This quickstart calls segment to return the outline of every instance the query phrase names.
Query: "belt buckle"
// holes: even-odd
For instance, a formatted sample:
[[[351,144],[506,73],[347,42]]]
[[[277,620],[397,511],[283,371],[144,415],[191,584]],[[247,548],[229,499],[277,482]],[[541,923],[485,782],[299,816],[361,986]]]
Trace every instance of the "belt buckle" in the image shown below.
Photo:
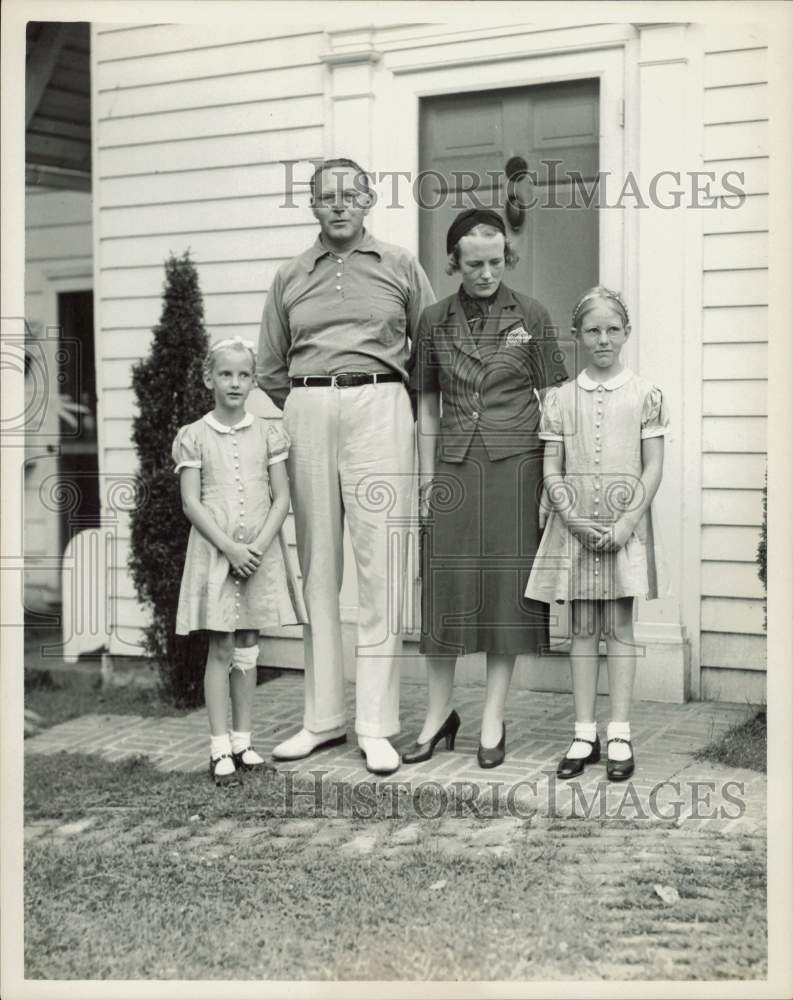
[[[350,387],[354,387],[360,383],[356,381],[356,373],[340,373],[340,374],[333,376],[334,382],[334,386],[338,388]]]

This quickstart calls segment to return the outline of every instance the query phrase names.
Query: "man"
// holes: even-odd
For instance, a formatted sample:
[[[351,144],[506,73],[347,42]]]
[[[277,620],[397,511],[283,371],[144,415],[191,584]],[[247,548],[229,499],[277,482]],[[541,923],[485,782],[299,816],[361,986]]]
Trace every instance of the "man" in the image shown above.
[[[394,772],[400,760],[388,738],[399,732],[399,633],[389,609],[401,608],[405,542],[398,545],[396,573],[389,540],[392,524],[409,517],[413,489],[414,421],[406,384],[406,363],[421,311],[435,300],[429,282],[417,260],[405,249],[377,241],[363,226],[372,198],[367,175],[355,161],[334,158],[317,167],[311,181],[311,204],[321,232],[312,247],[277,270],[265,304],[260,335],[258,384],[284,413],[284,426],[292,441],[289,459],[297,543],[310,626],[304,629],[305,671],[305,728],[275,748],[274,758],[291,761],[346,740],[339,592],[343,574],[343,523],[346,515],[357,568],[359,613],[356,658],[356,733],[369,770],[380,775]]]

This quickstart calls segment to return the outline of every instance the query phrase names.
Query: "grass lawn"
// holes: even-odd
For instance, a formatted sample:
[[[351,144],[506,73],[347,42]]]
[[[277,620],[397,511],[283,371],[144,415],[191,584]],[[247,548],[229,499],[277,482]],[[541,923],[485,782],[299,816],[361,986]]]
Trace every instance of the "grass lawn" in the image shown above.
[[[706,760],[737,768],[745,768],[765,773],[767,769],[767,726],[766,713],[763,709],[746,721],[732,727],[721,736],[697,752],[695,758],[701,760]]]
[[[241,786],[217,791],[203,774],[162,773],[140,758],[115,764],[85,755],[30,756],[25,759],[25,810],[28,827],[78,819],[94,822],[85,832],[30,838],[25,847],[25,974],[31,978],[531,980],[550,979],[754,979],[766,976],[765,856],[763,839],[669,828],[650,833],[649,824],[614,824],[569,820],[527,830],[521,849],[504,854],[449,854],[449,819],[424,820],[418,844],[356,857],[337,845],[313,846],[309,836],[284,835],[284,815],[316,816],[315,803],[302,798],[285,810],[283,774],[250,775]],[[350,835],[376,830],[382,840],[415,821],[407,801],[398,819],[390,819],[390,800],[379,794],[372,819],[315,820],[317,830],[347,823]],[[676,887],[680,898],[668,906],[653,889],[656,884]]]

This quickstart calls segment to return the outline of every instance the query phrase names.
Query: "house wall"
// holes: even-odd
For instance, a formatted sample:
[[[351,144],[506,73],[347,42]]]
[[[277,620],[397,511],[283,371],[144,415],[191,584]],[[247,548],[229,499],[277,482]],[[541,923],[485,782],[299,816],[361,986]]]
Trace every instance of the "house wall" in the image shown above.
[[[59,422],[53,405],[59,389],[53,376],[57,367],[54,344],[57,339],[57,291],[67,288],[90,288],[92,284],[91,195],[83,192],[29,188],[25,195],[25,316],[31,336],[43,341],[42,348],[48,371],[47,383],[36,387],[36,393],[44,392],[48,400],[41,412],[36,401],[31,411],[42,416],[41,426],[37,421],[26,449],[26,467],[24,485],[24,505],[25,605],[28,610],[43,611],[60,598],[60,566],[61,546],[56,499],[52,487],[59,466],[55,450],[58,442]]]
[[[323,37],[319,31],[295,32],[278,37],[259,37],[255,28],[238,24],[226,26],[150,25],[93,28],[95,131],[94,188],[98,202],[96,229],[97,320],[104,429],[100,467],[107,474],[130,473],[137,466],[130,435],[135,403],[130,385],[130,367],[149,350],[152,329],[160,315],[164,259],[189,249],[198,271],[209,335],[212,340],[238,335],[256,341],[266,292],[277,265],[303,249],[315,237],[305,193],[294,195],[295,208],[282,208],[286,185],[282,160],[323,156],[323,68],[318,59]],[[125,519],[119,529],[116,624],[111,653],[134,650],[146,619],[126,571],[129,531]],[[280,420],[279,414],[257,389],[250,398],[251,411]]]
[[[768,124],[767,41],[761,28],[742,26],[709,27],[704,33],[703,100],[704,121],[703,168],[721,174],[727,170],[743,171],[746,202],[740,208],[703,211],[702,435],[701,695],[707,699],[765,701],[766,640],[764,631],[763,590],[757,575],[756,557],[762,513],[762,493],[767,451],[768,231]]]
[[[436,46],[444,67],[469,59],[467,47],[482,47],[481,32],[450,33],[442,27],[408,25],[377,30],[389,68],[367,69],[354,52],[367,45],[373,31],[339,33],[328,59],[328,41],[320,31],[294,31],[267,38],[258,26],[140,25],[129,27],[93,27],[97,316],[104,420],[100,468],[107,473],[130,473],[136,462],[129,441],[134,403],[129,385],[131,365],[147,351],[159,311],[164,257],[190,249],[199,271],[210,335],[256,337],[263,299],[276,266],[308,245],[315,232],[305,192],[294,195],[295,208],[282,207],[286,187],[281,161],[320,157],[345,139],[355,152],[404,146],[404,137],[388,139],[389,122],[372,105],[389,107],[388,81],[431,65]],[[701,480],[690,524],[701,558],[701,589],[694,578],[680,603],[692,650],[693,696],[759,700],[765,687],[762,591],[756,576],[755,555],[760,521],[766,423],[767,124],[764,38],[753,27],[690,27],[687,52],[675,50],[661,29],[627,53],[629,163],[638,162],[639,124],[631,115],[640,79],[669,71],[684,91],[697,147],[691,169],[744,171],[748,200],[739,212],[720,209],[687,214],[685,280],[695,291],[685,327],[702,353],[675,393],[693,393],[675,414],[687,457],[698,466],[694,481]],[[489,42],[494,67],[509,67],[511,59],[536,57],[569,45],[572,29],[547,33],[524,25],[520,44],[496,30]],[[125,572],[119,573],[123,593],[117,607],[116,651],[130,651],[145,620]],[[378,233],[412,246],[410,223],[379,208],[372,214]],[[269,646],[280,662],[299,663],[298,644],[280,641]],[[354,573],[347,573],[342,601],[348,620],[354,618]],[[358,131],[344,132],[339,107],[359,109]],[[280,417],[257,392],[251,407],[266,417]],[[655,111],[648,89],[640,104],[645,121]],[[126,527],[121,526],[120,571],[126,563]],[[647,269],[639,264],[636,279],[646,297]],[[372,132],[367,142],[360,135],[370,115]],[[667,626],[662,609],[657,633]],[[585,31],[589,43],[600,28]]]

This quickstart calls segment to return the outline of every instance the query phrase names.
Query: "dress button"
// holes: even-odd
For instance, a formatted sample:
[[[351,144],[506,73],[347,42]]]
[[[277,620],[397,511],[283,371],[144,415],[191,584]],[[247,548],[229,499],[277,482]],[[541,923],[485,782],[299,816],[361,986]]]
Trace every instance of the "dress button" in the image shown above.
[[[338,278],[342,277],[342,272],[336,272],[336,277]]]
[[[336,290],[341,290],[341,285],[336,285]]]
[[[472,419],[476,421],[477,420],[479,419],[479,413],[476,411],[475,410],[472,414]]]
[[[595,461],[596,464],[599,463],[600,459],[596,457],[594,461]]]

